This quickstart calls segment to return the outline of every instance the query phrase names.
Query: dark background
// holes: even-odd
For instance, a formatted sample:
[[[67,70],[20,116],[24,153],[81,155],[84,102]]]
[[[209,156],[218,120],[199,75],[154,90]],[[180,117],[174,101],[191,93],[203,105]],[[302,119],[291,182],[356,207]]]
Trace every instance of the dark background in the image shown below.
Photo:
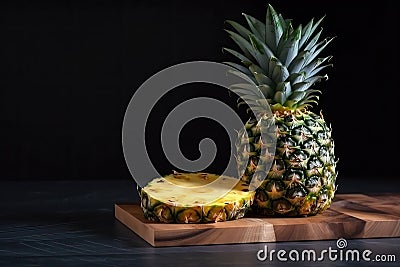
[[[122,154],[121,131],[124,112],[135,90],[149,77],[164,68],[187,61],[206,60],[220,62],[234,59],[220,50],[225,46],[237,49],[223,29],[229,27],[223,23],[226,18],[245,24],[242,11],[262,20],[265,14],[267,1],[256,0],[214,1],[147,1],[34,1],[4,1],[0,3],[1,60],[0,101],[0,177],[5,180],[116,179],[131,179]],[[318,109],[322,109],[326,120],[332,124],[338,159],[339,179],[374,179],[390,188],[390,182],[398,179],[397,170],[399,145],[396,127],[398,121],[397,84],[398,40],[397,10],[393,1],[380,1],[373,4],[359,4],[347,1],[282,1],[268,1],[286,18],[292,18],[295,25],[307,23],[312,17],[319,18],[326,15],[322,24],[324,36],[338,36],[322,54],[333,56],[334,67],[327,70],[330,79],[320,85],[323,92]],[[199,84],[178,88],[160,102],[153,113],[147,141],[152,158],[159,169],[165,171],[171,168],[162,154],[157,130],[168,111],[183,100],[197,96],[206,95],[217,98],[235,107],[235,99],[219,89],[217,94],[212,87]],[[182,150],[190,158],[196,158],[198,140],[207,137],[215,138],[219,148],[224,147],[227,141],[221,127],[210,122],[198,120],[187,126],[182,134]],[[222,151],[208,171],[217,171],[226,165],[225,155]]]

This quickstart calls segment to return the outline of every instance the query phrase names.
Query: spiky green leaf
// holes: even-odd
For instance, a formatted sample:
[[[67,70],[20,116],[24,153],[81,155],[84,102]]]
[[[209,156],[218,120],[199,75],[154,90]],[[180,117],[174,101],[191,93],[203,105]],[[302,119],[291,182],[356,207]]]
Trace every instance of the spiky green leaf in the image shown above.
[[[276,88],[276,91],[280,91],[284,93],[286,97],[287,96],[290,95],[292,90],[290,82],[282,82],[278,84]]]
[[[275,66],[272,72],[272,78],[277,84],[284,81],[288,78],[290,74],[286,67],[280,63],[278,62]]]
[[[230,20],[226,20],[226,22],[232,26],[242,37],[249,41],[249,37],[248,37],[251,33],[248,29],[244,27],[240,24],[234,21]]]
[[[307,25],[304,28],[302,35],[302,37],[299,42],[299,48],[302,48],[307,42],[314,32],[315,30],[322,21],[325,18],[323,17],[322,17],[314,24],[313,25],[314,19],[311,19]]]
[[[285,103],[286,99],[286,97],[284,93],[280,91],[277,91],[274,95],[273,100],[277,103],[279,103],[283,105]]]
[[[272,98],[273,96],[275,91],[269,86],[265,84],[263,84],[258,86],[261,92],[263,93],[264,97],[268,99],[268,98]]]
[[[275,87],[276,85],[277,84],[273,81],[267,76],[263,74],[263,69],[262,69],[256,65],[255,66],[254,64],[249,66],[249,69],[254,76],[258,83],[259,84],[265,84],[271,87]]]
[[[236,33],[229,30],[225,30],[229,35],[233,41],[237,44],[242,51],[245,56],[253,61],[256,57],[254,50],[250,42],[248,41],[240,35]]]
[[[254,47],[256,48],[263,54],[267,57],[267,61],[270,60],[271,57],[275,57],[274,53],[273,52],[267,45],[254,35],[250,34],[249,37]]]
[[[305,76],[304,75],[303,73],[291,73],[287,79],[287,81],[291,82],[291,84],[293,84],[298,83],[303,81]]]
[[[243,79],[245,81],[252,85],[257,86],[256,81],[252,77],[245,74],[239,71],[233,70],[229,70],[229,73]]]
[[[322,70],[328,67],[334,66],[332,65],[334,64],[329,64],[316,68],[315,68],[306,76],[310,77],[314,76]]]
[[[282,48],[280,48],[279,54],[279,58],[282,63],[284,63],[284,65],[289,66],[293,59],[297,56],[298,52],[298,43],[300,39],[301,35],[301,27],[299,27],[295,30],[287,33],[288,35],[287,37],[280,39],[284,41],[282,41]]]
[[[314,19],[313,17],[306,25],[303,30],[302,32],[302,36],[299,42],[299,48],[301,49],[311,35],[313,33],[311,32],[312,28]]]
[[[268,46],[276,53],[276,49],[284,30],[284,27],[281,20],[276,12],[273,7],[269,4],[267,8],[266,19],[266,24],[265,22],[266,30],[266,37],[265,41]]]
[[[294,91],[289,97],[289,99],[295,102],[296,103],[305,98],[306,96],[306,92],[300,91]]]
[[[234,32],[227,30],[226,30],[230,35],[230,36],[238,45],[245,54],[245,55],[248,59],[250,56],[255,59],[259,65],[263,68],[267,68],[267,60],[265,56],[263,56],[263,52],[262,50],[260,51],[257,46],[253,43],[253,38],[251,38],[252,35],[249,36],[251,41],[251,43],[250,43],[245,39],[238,34]]]
[[[231,62],[223,62],[223,63],[232,67],[240,71],[249,76],[252,76],[253,74],[249,69],[239,64]]]
[[[306,60],[304,64],[306,65],[311,62],[319,55],[321,51],[325,49],[328,44],[335,38],[333,37],[331,38],[327,38],[322,41],[316,45],[314,51],[312,51],[312,55],[309,56]]]
[[[265,42],[265,37],[266,31],[265,24],[253,17],[249,15],[243,13],[243,14],[245,17],[251,31],[255,36],[264,42]]]
[[[251,60],[245,56],[238,52],[234,50],[227,48],[223,48],[223,51],[226,51],[239,59],[245,66],[249,66],[249,65],[253,64]]]
[[[309,51],[307,50],[312,50],[315,45],[318,41],[320,36],[321,36],[322,30],[322,28],[306,45],[306,47],[302,50]]]
[[[254,95],[258,97],[258,99],[263,98],[263,94],[262,93],[258,88],[259,87],[250,84],[246,84],[245,83],[241,84],[234,84],[229,87],[236,92],[239,92],[244,95],[246,94],[250,95]]]
[[[301,92],[306,90],[313,84],[311,84],[308,82],[298,82],[300,83],[296,83],[292,85],[292,90],[297,92]]]
[[[319,58],[315,59],[311,62],[306,65],[302,68],[302,72],[304,72],[308,75],[306,76],[314,76],[310,73],[314,72],[315,69],[323,64],[325,62],[330,60],[331,56],[329,56],[324,58]]]
[[[308,51],[300,51],[297,56],[293,59],[288,68],[288,70],[292,73],[300,73],[302,70],[302,68],[306,60],[310,55],[311,53]]]

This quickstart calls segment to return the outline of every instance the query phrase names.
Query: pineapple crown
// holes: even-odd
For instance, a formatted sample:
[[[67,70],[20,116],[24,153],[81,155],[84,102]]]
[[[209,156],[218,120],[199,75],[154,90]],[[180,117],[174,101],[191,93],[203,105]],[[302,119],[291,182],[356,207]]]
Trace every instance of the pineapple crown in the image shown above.
[[[320,90],[312,89],[312,85],[324,78],[328,75],[319,75],[320,71],[333,64],[328,64],[331,57],[317,57],[334,38],[327,38],[320,40],[322,29],[316,31],[324,17],[315,22],[312,18],[304,28],[300,25],[294,29],[291,19],[285,19],[269,4],[267,8],[265,23],[264,23],[249,15],[243,14],[248,24],[247,28],[234,21],[229,20],[225,21],[232,26],[235,31],[226,30],[230,37],[239,46],[241,53],[226,47],[222,50],[228,52],[241,61],[241,65],[231,62],[223,62],[236,69],[235,73],[256,86],[238,85],[233,90],[246,100],[246,104],[252,101],[254,106],[261,111],[263,105],[269,105],[273,111],[281,110],[288,111],[306,109],[314,104],[318,104]],[[240,101],[239,105],[245,103]]]

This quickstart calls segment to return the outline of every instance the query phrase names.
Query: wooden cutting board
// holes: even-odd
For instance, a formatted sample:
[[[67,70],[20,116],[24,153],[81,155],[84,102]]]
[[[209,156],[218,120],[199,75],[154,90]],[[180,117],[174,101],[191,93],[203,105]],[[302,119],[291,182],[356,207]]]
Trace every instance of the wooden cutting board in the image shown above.
[[[337,194],[330,208],[322,214],[314,216],[301,218],[257,218],[245,217],[238,220],[204,224],[170,224],[149,222],[143,216],[142,210],[138,204],[115,204],[115,217],[121,222],[154,247],[167,246],[222,244],[268,242],[310,240],[323,240],[343,238],[349,239],[358,238],[400,237],[400,194]]]

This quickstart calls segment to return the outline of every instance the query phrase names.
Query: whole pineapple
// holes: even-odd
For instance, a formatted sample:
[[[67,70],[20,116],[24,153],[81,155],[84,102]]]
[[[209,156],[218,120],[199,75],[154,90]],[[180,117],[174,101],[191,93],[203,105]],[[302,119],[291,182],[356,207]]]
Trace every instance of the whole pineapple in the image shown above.
[[[240,52],[227,48],[223,49],[239,59],[241,64],[225,62],[244,75],[257,86],[236,88],[239,95],[254,107],[260,113],[268,109],[264,106],[269,104],[276,128],[276,147],[271,169],[266,169],[261,159],[263,148],[267,142],[261,138],[260,131],[264,122],[251,117],[247,122],[243,130],[239,132],[237,147],[237,163],[239,169],[246,169],[241,179],[248,184],[259,174],[264,174],[265,179],[257,189],[252,208],[259,215],[297,216],[314,215],[324,211],[329,207],[336,191],[336,162],[334,154],[334,142],[331,136],[331,127],[327,125],[322,115],[317,115],[310,110],[317,102],[320,91],[312,88],[313,84],[328,76],[319,74],[321,70],[329,66],[328,62],[331,57],[317,57],[320,53],[334,38],[329,38],[319,41],[322,30],[316,31],[323,18],[315,22],[312,18],[304,28],[300,25],[296,28],[292,27],[292,22],[276,12],[272,6],[268,4],[265,23],[243,13],[248,25],[247,29],[235,21],[227,21],[235,31],[226,30],[241,50]],[[257,95],[261,92],[267,101],[258,101]]]

